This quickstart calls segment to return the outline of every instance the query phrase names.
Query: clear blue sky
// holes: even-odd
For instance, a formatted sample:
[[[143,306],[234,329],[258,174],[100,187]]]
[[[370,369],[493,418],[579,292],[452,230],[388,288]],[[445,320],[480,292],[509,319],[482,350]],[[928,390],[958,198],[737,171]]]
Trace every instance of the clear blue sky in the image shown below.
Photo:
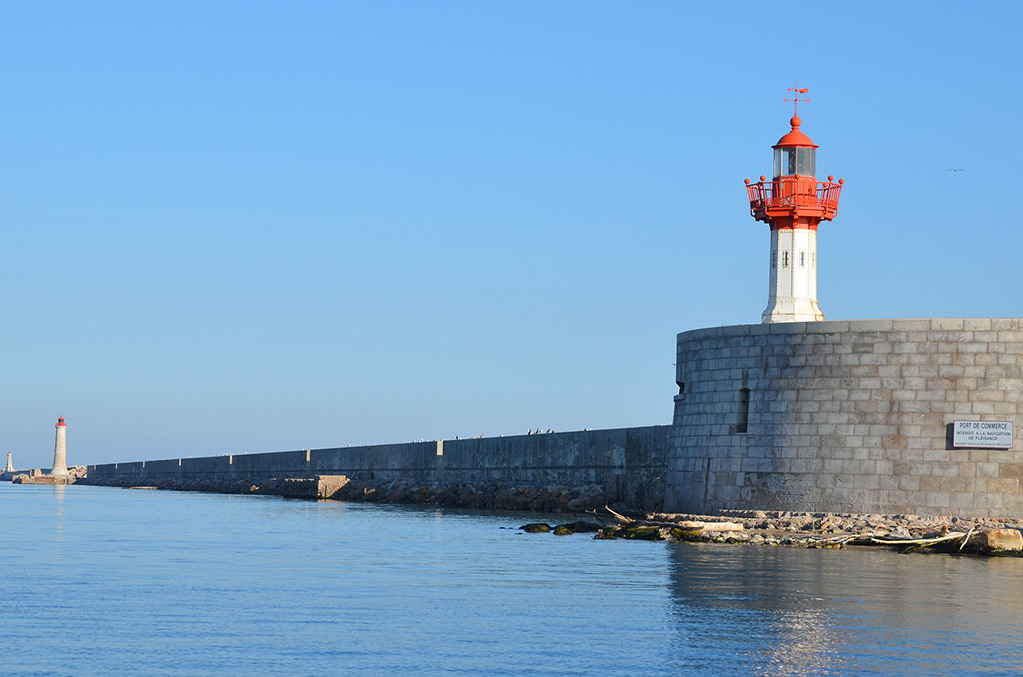
[[[819,146],[817,172],[847,179],[838,217],[819,231],[819,300],[828,319],[931,316],[1023,316],[1019,177],[1023,3],[904,3],[460,2],[4,2],[0,34],[0,258],[2,381],[0,452],[13,451],[18,467],[48,466],[57,415],[67,417],[70,464],[521,433],[536,427],[564,430],[670,423],[675,333],[700,327],[758,322],[767,298],[768,229],[749,217],[743,181],[771,171],[771,145],[788,130],[787,86],[809,86],[811,102],[800,107],[804,130]]]

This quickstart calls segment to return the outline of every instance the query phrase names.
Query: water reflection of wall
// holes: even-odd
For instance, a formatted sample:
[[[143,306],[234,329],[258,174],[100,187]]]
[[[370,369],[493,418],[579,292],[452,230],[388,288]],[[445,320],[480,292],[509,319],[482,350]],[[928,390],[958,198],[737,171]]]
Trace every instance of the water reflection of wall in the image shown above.
[[[788,548],[678,544],[670,549],[670,588],[681,649],[708,669],[727,667],[726,673],[779,674],[816,674],[862,670],[888,672],[901,669],[930,672],[1004,670],[1018,666],[1023,660],[1019,639],[1023,633],[1023,560],[986,560],[940,556],[903,556],[885,551],[827,551]]]

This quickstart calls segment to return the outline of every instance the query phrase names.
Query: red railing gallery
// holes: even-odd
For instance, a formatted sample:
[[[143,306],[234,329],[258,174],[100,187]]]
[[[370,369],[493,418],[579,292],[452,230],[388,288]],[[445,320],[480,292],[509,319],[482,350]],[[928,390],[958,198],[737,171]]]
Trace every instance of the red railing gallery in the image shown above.
[[[762,179],[757,184],[746,181],[749,198],[751,214],[758,218],[770,211],[803,208],[821,211],[824,218],[831,219],[837,211],[843,180],[836,183],[831,175],[826,182],[809,181],[803,178],[784,178],[774,181],[766,181]]]

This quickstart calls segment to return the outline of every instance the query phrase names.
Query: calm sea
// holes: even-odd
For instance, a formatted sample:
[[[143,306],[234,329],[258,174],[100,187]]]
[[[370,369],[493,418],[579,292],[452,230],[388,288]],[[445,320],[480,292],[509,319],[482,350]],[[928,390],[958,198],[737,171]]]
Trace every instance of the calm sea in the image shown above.
[[[590,536],[525,535],[515,530],[529,515],[494,515],[415,508],[89,487],[18,486],[0,482],[0,673],[11,675],[187,675],[476,674],[480,675],[847,674],[1020,674],[1023,667],[1023,559],[987,559],[748,546],[722,546],[591,540]]]

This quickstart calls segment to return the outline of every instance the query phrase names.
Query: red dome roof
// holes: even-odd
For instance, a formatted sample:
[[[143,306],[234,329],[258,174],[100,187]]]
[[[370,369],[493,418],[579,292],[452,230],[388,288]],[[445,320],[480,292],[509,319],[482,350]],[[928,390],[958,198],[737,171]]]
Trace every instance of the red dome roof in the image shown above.
[[[806,147],[819,148],[811,139],[799,130],[801,119],[795,115],[789,122],[792,126],[792,130],[781,138],[776,145],[771,148],[788,147]]]

